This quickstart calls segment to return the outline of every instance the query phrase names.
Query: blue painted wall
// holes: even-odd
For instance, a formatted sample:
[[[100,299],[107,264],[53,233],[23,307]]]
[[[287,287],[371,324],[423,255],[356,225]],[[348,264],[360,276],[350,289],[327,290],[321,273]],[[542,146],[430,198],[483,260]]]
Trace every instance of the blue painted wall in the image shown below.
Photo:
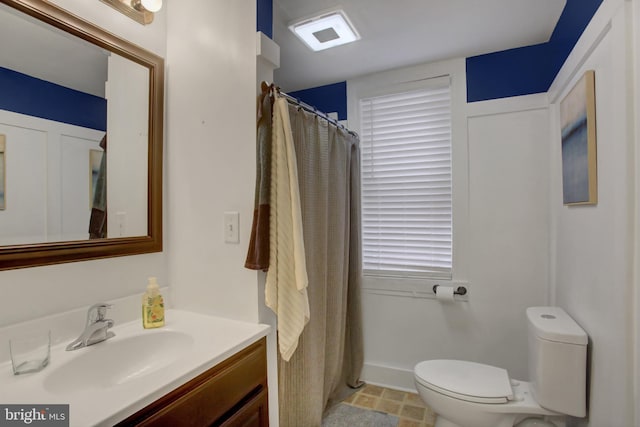
[[[257,31],[260,31],[270,38],[273,38],[273,0],[257,0]]]
[[[603,0],[567,0],[566,5],[550,38],[550,42],[467,58],[466,62],[467,80],[467,101],[471,102],[546,92],[579,38],[601,4]],[[290,94],[322,111],[329,112],[338,111],[340,120],[346,119],[346,81],[333,84],[299,91]],[[259,11],[261,2],[271,3],[273,0],[257,0]]]
[[[297,91],[288,94],[312,106],[316,107],[319,111],[327,113],[337,112],[339,121],[347,119],[347,90],[346,81],[333,84]]]
[[[71,89],[4,68],[0,67],[0,109],[51,120],[98,130],[106,131],[107,111],[107,103],[106,99]]]
[[[602,0],[568,0],[552,35],[547,43],[467,58],[466,62],[467,78],[467,101],[471,102],[529,94],[546,92],[579,38],[602,2]]]

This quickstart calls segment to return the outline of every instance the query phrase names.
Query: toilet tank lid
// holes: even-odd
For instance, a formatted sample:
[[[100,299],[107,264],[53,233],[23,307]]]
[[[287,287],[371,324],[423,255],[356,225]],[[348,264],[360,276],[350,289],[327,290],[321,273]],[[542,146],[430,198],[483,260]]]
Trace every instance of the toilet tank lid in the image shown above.
[[[530,307],[526,309],[528,319],[530,326],[534,329],[536,336],[545,340],[562,343],[582,345],[587,345],[588,339],[586,332],[560,307]]]

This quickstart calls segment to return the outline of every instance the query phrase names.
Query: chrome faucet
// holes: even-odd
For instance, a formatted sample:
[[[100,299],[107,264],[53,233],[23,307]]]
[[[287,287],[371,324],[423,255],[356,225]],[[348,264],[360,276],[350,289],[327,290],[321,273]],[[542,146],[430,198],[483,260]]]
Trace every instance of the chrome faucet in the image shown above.
[[[114,326],[114,321],[110,319],[105,319],[106,312],[108,308],[112,307],[110,304],[100,303],[90,307],[87,314],[87,321],[85,329],[78,338],[69,344],[66,348],[67,351],[75,350],[80,348],[89,346],[108,339],[116,335],[112,331],[108,331],[108,329]]]

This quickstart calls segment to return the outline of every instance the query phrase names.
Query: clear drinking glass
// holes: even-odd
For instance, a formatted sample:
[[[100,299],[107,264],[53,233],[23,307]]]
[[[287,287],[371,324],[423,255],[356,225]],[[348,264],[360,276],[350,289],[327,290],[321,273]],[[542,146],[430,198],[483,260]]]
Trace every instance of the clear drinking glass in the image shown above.
[[[38,372],[48,365],[50,357],[50,352],[51,334],[49,330],[45,332],[31,333],[11,338],[9,341],[11,360],[14,374],[17,375],[34,372]]]

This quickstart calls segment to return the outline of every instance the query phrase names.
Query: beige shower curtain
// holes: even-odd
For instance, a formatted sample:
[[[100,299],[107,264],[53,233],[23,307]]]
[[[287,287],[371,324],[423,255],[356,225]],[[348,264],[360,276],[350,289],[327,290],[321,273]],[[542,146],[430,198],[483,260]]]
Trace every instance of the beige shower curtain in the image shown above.
[[[357,137],[294,105],[288,106],[296,154],[308,282],[308,292],[310,319],[299,340],[298,347],[289,362],[279,359],[279,410],[281,427],[317,427],[321,425],[323,411],[330,403],[343,397],[349,389],[360,385],[359,378],[363,364],[362,324],[360,298],[361,272],[359,142]]]

